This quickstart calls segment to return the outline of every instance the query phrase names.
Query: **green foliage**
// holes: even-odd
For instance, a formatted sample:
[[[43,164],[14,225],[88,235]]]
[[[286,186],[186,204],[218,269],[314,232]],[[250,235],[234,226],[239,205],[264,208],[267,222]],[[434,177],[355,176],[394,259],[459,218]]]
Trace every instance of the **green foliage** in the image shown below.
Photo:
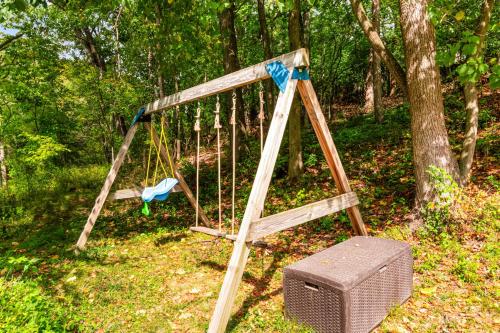
[[[459,256],[457,264],[453,268],[452,272],[461,280],[465,282],[471,283],[475,283],[479,280],[479,276],[477,272],[479,264],[476,260],[468,258],[463,255]]]
[[[7,281],[0,277],[0,331],[5,332],[74,332],[79,331],[79,325],[77,317],[71,315],[67,308],[53,301],[43,293],[40,287],[33,281],[25,281],[17,280]]]
[[[63,152],[68,152],[69,150],[63,145],[56,142],[53,138],[45,136],[26,133],[23,133],[19,141],[22,141],[20,151],[22,156],[21,161],[34,168],[40,168],[47,167],[48,163],[52,162],[54,158],[58,156]]]
[[[432,187],[433,197],[422,210],[422,214],[424,218],[426,231],[433,235],[438,235],[444,232],[447,227],[447,224],[451,222],[452,211],[460,197],[461,193],[459,186],[448,173],[444,169],[432,166],[427,171],[430,178],[430,182]]]

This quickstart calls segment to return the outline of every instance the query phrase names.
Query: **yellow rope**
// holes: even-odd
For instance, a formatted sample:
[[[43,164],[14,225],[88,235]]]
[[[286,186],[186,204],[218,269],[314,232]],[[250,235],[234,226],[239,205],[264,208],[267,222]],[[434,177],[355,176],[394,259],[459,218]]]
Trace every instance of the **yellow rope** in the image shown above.
[[[167,155],[168,160],[171,172],[172,179],[173,178],[175,178],[175,174],[171,157],[168,146],[167,134],[166,133],[168,132],[163,130],[164,126],[164,117],[162,114],[161,122],[162,130],[161,139],[165,140],[164,141],[164,145],[166,149]]]
[[[147,187],[148,186],[149,174],[150,165],[152,149],[154,144],[153,141],[154,141],[152,137],[153,129],[151,125],[150,128],[150,141],[148,157],[147,164],[145,182],[145,187]]]

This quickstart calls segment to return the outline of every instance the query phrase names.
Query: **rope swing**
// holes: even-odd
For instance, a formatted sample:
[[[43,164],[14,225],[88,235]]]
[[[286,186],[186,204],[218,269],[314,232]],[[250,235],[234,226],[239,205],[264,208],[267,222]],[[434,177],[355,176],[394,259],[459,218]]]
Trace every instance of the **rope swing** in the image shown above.
[[[167,130],[165,128],[165,117],[162,113],[160,124],[161,127],[158,146],[155,142],[153,136],[153,123],[150,127],[150,145],[148,155],[147,168],[146,166],[145,187],[141,195],[144,202],[144,205],[142,209],[142,213],[147,216],[151,214],[147,203],[153,200],[165,200],[173,188],[179,181],[175,178],[175,173],[168,146]],[[152,187],[149,187],[150,174],[149,174],[153,149],[154,146],[156,154],[155,169],[154,167],[153,178],[151,183]],[[161,152],[162,146],[165,148],[171,174],[168,173],[161,158]],[[158,185],[156,182],[158,175],[158,166],[161,166],[165,178]]]
[[[198,106],[196,115],[196,119],[194,127],[194,130],[197,134],[197,142],[196,163],[196,211],[195,226],[198,227],[199,219],[199,170],[200,148],[200,129],[201,131],[200,121],[201,111],[200,104],[198,101]]]
[[[235,189],[236,167],[236,93],[237,92],[233,91],[232,98],[232,112],[230,120],[230,125],[232,125],[232,205],[231,226],[231,234],[234,235],[235,227]]]
[[[218,226],[219,232],[222,232],[222,209],[221,188],[221,165],[220,142],[220,130],[222,127],[220,123],[219,112],[220,114],[220,107],[219,96],[217,96],[215,115],[214,127],[217,131],[217,148],[218,170],[218,201],[219,221]]]

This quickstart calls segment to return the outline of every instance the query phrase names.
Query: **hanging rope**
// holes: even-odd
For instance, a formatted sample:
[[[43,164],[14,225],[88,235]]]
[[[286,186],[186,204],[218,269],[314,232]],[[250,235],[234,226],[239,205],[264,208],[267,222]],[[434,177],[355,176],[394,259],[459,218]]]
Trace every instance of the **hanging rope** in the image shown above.
[[[162,136],[163,140],[163,144],[165,147],[166,151],[172,178],[176,178],[175,175],[172,158],[168,147],[168,140],[167,136],[168,130],[167,128],[164,129],[165,124],[166,122],[165,117],[162,113],[161,122],[161,126],[163,134]],[[159,141],[162,142],[162,140]]]
[[[233,91],[232,98],[232,112],[230,120],[230,124],[232,125],[232,205],[231,226],[231,234],[234,235],[235,223],[235,187],[236,165],[236,93],[237,92]]]
[[[260,102],[260,110],[258,116],[258,117],[260,124],[260,150],[262,156],[263,146],[264,135],[263,130],[263,121],[265,120],[264,105],[264,93],[262,83],[261,81],[260,84],[259,96]]]
[[[219,119],[220,107],[219,96],[217,96],[214,127],[217,131],[217,147],[218,169],[218,197],[219,203],[218,207],[219,213],[219,232],[222,232],[222,210],[221,189],[221,167],[220,144],[220,128],[223,128],[220,124],[220,117]]]
[[[200,138],[200,133],[201,129],[200,122],[201,110],[199,102],[198,101],[198,106],[196,116],[196,122],[195,120],[194,130],[197,134],[197,142],[196,163],[196,213],[195,226],[198,227],[199,219],[199,172]]]

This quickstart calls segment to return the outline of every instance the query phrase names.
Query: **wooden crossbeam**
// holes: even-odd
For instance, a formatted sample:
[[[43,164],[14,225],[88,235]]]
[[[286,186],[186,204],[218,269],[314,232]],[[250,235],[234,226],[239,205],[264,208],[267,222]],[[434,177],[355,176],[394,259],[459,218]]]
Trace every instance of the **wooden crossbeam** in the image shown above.
[[[331,198],[316,202],[270,216],[260,218],[252,222],[249,236],[247,237],[247,241],[255,240],[272,234],[307,222],[316,219],[320,218],[359,204],[357,196],[354,192],[349,192],[344,194]]]
[[[191,232],[192,231],[199,232],[213,236],[218,237],[225,237],[227,233],[223,232],[219,232],[219,230],[211,228],[200,226],[197,227],[190,227]]]
[[[120,200],[136,198],[141,197],[144,188],[136,187],[135,188],[118,190],[112,193],[108,196],[108,200]],[[182,192],[182,190],[179,185],[177,185],[170,191],[171,193]]]
[[[305,67],[309,66],[309,59],[307,50],[303,48],[240,70],[210,81],[166,97],[162,98],[150,103],[145,106],[145,115],[160,111],[164,109],[173,107],[211,96],[217,94],[232,90],[258,81],[267,79],[271,76],[267,72],[265,67],[267,64],[280,60],[287,68],[300,67]]]

